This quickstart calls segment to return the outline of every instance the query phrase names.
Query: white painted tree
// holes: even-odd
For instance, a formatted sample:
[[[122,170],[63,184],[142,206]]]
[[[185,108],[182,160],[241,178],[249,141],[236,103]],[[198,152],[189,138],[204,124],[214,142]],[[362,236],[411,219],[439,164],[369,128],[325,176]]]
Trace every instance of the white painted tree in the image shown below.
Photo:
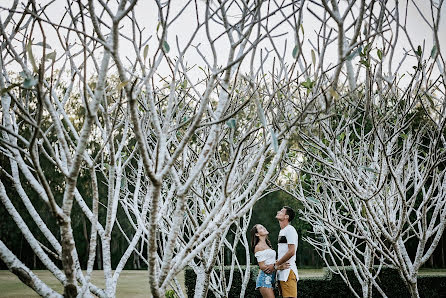
[[[181,295],[175,276],[189,263],[197,274],[196,297],[205,297],[209,288],[218,296],[226,296],[233,282],[216,273],[214,266],[223,264],[224,249],[234,250],[239,240],[248,252],[245,233],[251,207],[265,192],[271,180],[278,176],[277,167],[286,148],[292,127],[320,121],[321,110],[328,112],[342,94],[364,95],[369,109],[372,103],[373,80],[378,83],[378,97],[386,90],[398,92],[392,61],[398,38],[389,38],[402,30],[410,40],[407,28],[398,22],[399,13],[376,1],[317,2],[293,1],[153,1],[147,8],[157,13],[141,16],[137,0],[66,2],[65,13],[57,19],[51,11],[60,8],[57,2],[15,1],[0,11],[2,119],[0,149],[9,164],[2,168],[2,174],[10,180],[0,182],[0,197],[4,206],[37,256],[63,285],[65,296],[114,296],[121,271],[132,254],[138,254],[148,265],[151,294],[161,298],[169,285]],[[91,224],[89,257],[85,275],[81,270],[71,227],[72,208],[75,201]],[[42,296],[59,296],[39,279],[0,241],[0,256],[5,264],[28,285]],[[124,234],[129,243],[116,268],[112,268],[111,252],[112,232],[120,229],[117,213],[122,209],[134,231],[131,235]],[[37,193],[50,211],[60,230],[52,232],[29,198],[30,192]],[[308,11],[322,23],[316,36],[318,43],[304,40],[303,19]],[[106,287],[102,289],[91,283],[91,275],[99,246]],[[11,201],[17,195],[42,234],[34,235]],[[91,178],[91,195],[82,194],[76,187],[85,170]],[[107,180],[106,213],[100,218],[99,182]],[[423,50],[409,44],[417,54],[417,74],[427,74],[432,69],[422,63]],[[50,171],[42,168],[43,162],[52,164],[56,173],[65,178],[62,185],[52,186]],[[431,54],[445,77],[438,35],[434,35],[435,47]],[[189,14],[187,34],[174,35],[184,23],[182,17]],[[372,57],[369,51],[378,41],[384,43],[378,52],[378,59]],[[420,86],[431,87],[426,75],[413,79]],[[294,37],[292,55],[287,50],[286,37]],[[249,276],[249,266],[243,274],[242,295]],[[366,69],[352,67],[357,55]],[[337,48],[337,63],[331,63],[330,51]],[[438,33],[439,9],[431,28]],[[382,66],[385,58],[389,63],[388,75],[383,75]],[[228,243],[227,233],[236,233],[234,243]],[[231,264],[235,270],[241,270],[235,257]],[[365,85],[357,83],[363,73],[365,77]],[[426,88],[422,90],[434,99],[431,89]],[[62,270],[55,264],[55,259],[62,260]],[[372,61],[378,61],[378,67],[371,71]]]
[[[24,236],[33,251],[44,265],[64,286],[64,296],[71,297],[78,295],[90,297],[90,292],[101,297],[113,296],[121,268],[112,272],[110,256],[111,233],[116,219],[114,199],[119,197],[120,182],[122,170],[129,161],[124,159],[130,128],[129,123],[113,122],[123,110],[119,97],[117,85],[110,77],[111,56],[109,51],[103,49],[97,39],[86,34],[86,22],[76,22],[86,18],[87,8],[94,9],[81,3],[68,5],[66,14],[59,20],[50,19],[47,13],[53,3],[43,7],[34,1],[23,3],[13,1],[0,25],[2,39],[0,84],[2,100],[2,129],[1,150],[10,164],[1,169],[9,181],[0,181],[0,197],[3,205]],[[86,275],[82,274],[71,227],[71,214],[74,202],[78,204],[91,223],[90,251]],[[42,296],[61,296],[46,285],[14,256],[2,242],[2,260],[22,281]],[[101,242],[106,289],[101,289],[91,283],[90,279],[95,259],[98,236]],[[102,172],[108,179],[108,211],[103,226],[98,219],[99,198],[97,172]],[[28,224],[24,220],[25,214],[19,214],[12,201],[18,195],[41,234],[32,234]],[[82,171],[89,171],[91,179],[91,196],[85,197],[78,191],[76,183]],[[29,196],[36,192],[53,217],[50,222],[45,222],[36,208],[39,202],[32,202]],[[53,175],[63,175],[65,182],[61,185],[51,185]],[[57,35],[61,44],[54,40],[48,41],[47,35],[52,28]],[[51,231],[47,224],[56,221],[60,231]],[[42,162],[53,164],[54,171],[48,171],[41,166]],[[119,262],[125,264],[130,256],[125,253]],[[95,78],[89,79],[90,71],[86,66],[90,67]],[[55,265],[57,260],[62,261],[62,269]],[[49,243],[49,248],[42,243]]]
[[[225,35],[230,42],[228,50],[229,56],[223,67],[217,67],[217,51],[213,52],[213,62],[202,56],[210,71],[201,92],[197,92],[197,86],[184,69],[183,56],[174,61],[169,61],[172,72],[166,81],[171,83],[162,89],[149,84],[150,80],[144,76],[142,81],[150,96],[139,101],[149,112],[151,116],[144,118],[144,113],[139,113],[136,106],[139,93],[134,86],[142,86],[141,79],[128,79],[130,71],[120,68],[120,79],[124,82],[133,82],[125,86],[129,102],[134,102],[132,121],[143,128],[138,139],[139,147],[143,149],[138,160],[139,168],[132,171],[139,176],[130,180],[138,181],[137,187],[129,186],[127,198],[134,198],[132,202],[123,201],[129,217],[136,222],[148,223],[149,228],[141,232],[141,225],[134,225],[148,242],[149,254],[146,261],[151,269],[151,290],[162,294],[174,276],[190,262],[198,276],[195,291],[197,297],[206,296],[209,284],[216,295],[226,296],[228,291],[223,276],[217,277],[214,269],[230,226],[249,210],[265,189],[275,170],[276,159],[271,160],[264,155],[272,147],[281,154],[284,147],[277,142],[289,128],[304,121],[314,121],[320,112],[317,102],[326,99],[326,108],[336,93],[333,82],[339,79],[345,56],[334,66],[324,67],[323,63],[328,46],[343,37],[328,39],[310,52],[312,63],[307,62],[303,54],[303,34],[300,29],[303,19],[303,1],[289,7],[294,16],[290,19],[285,8],[280,6],[269,8],[267,15],[280,13],[287,22],[286,26],[295,34],[295,44],[292,55],[296,62],[288,66],[284,55],[274,42],[275,37],[270,32],[267,18],[259,18],[246,11],[251,6],[241,5],[236,11],[239,18],[228,19],[228,15],[235,14],[231,4],[237,2],[223,2],[216,6],[209,5],[207,15],[213,14],[217,23],[223,27],[215,40],[208,34],[208,41],[212,48],[216,40]],[[276,57],[277,68],[273,67],[269,74],[264,64],[257,66],[253,63],[256,52],[252,50],[249,74],[238,77],[239,58],[244,57],[246,50],[242,32],[251,33],[250,25],[263,26],[266,30],[265,36],[258,30],[256,40],[266,37],[274,48],[267,55]],[[151,202],[150,217],[143,211],[146,197],[154,192],[158,193],[155,203]],[[357,47],[356,36],[347,51],[340,53],[347,56]],[[186,97],[191,101],[188,105],[176,105],[177,98]],[[334,79],[327,77],[326,73],[334,67],[338,73]],[[206,109],[202,105],[202,97],[212,104]],[[200,113],[190,119],[189,108]],[[238,104],[233,101],[244,97],[250,100]],[[163,53],[151,60],[161,62]],[[166,15],[170,8],[166,6],[160,9]],[[173,114],[170,108],[163,110],[165,106],[178,108]],[[249,270],[244,276],[244,283],[248,282]],[[167,220],[163,219],[164,214],[172,214]],[[243,24],[253,16],[249,26]],[[166,50],[164,41],[160,39],[163,43],[159,48]],[[325,93],[330,87],[330,91],[327,100]],[[153,76],[155,72],[148,72],[147,77]],[[160,25],[170,23],[162,19]],[[143,175],[143,169],[152,175]],[[354,28],[356,35],[361,26]],[[214,104],[211,98],[219,98]],[[163,131],[169,133],[161,137]],[[118,69],[122,63],[117,61]],[[158,235],[156,243],[154,233]],[[319,60],[317,65],[316,50]]]
[[[197,296],[205,296],[210,284],[215,293],[226,296],[232,281],[220,283],[212,273],[224,246],[234,249],[240,238],[246,247],[247,214],[256,200],[262,196],[271,179],[277,175],[277,166],[286,147],[289,123],[297,122],[297,114],[289,114],[289,85],[295,75],[294,66],[287,66],[281,53],[279,73],[269,72],[264,63],[280,51],[260,51],[261,41],[274,45],[277,28],[286,20],[294,18],[301,7],[297,1],[283,4],[239,1],[174,3],[154,1],[153,6],[158,12],[158,21],[146,36],[137,11],[137,1],[98,2],[90,1],[66,2],[66,13],[57,19],[52,13],[57,3],[49,2],[44,5],[35,1],[12,1],[7,9],[2,10],[0,22],[1,44],[0,84],[2,101],[1,150],[9,164],[1,169],[9,181],[0,182],[0,196],[2,203],[39,259],[64,286],[64,296],[114,296],[120,274],[131,255],[145,250],[152,296],[163,297],[169,284],[180,292],[174,276],[188,264],[202,259],[195,267],[200,276],[196,289]],[[82,273],[73,235],[71,217],[74,203],[78,205],[91,223],[87,271]],[[0,242],[0,258],[26,284],[42,296],[61,296],[42,281]],[[134,227],[134,235],[125,235],[129,243],[116,268],[112,268],[111,251],[112,231],[119,228],[117,214],[120,205],[127,214],[127,219]],[[168,34],[185,11],[192,11],[195,16],[193,27],[184,43]],[[36,209],[27,192],[35,192],[48,207],[60,231],[52,231]],[[104,273],[105,287],[101,289],[91,282],[91,275],[99,246]],[[31,234],[29,225],[11,201],[19,196],[42,235]],[[108,182],[104,217],[100,217],[99,175]],[[82,195],[76,183],[86,170],[91,178],[91,195]],[[188,66],[186,57],[192,51],[200,57],[202,66]],[[53,172],[65,178],[62,185],[54,186],[51,182]],[[225,237],[235,224],[236,242],[229,244]],[[41,168],[42,162],[53,164],[54,172]],[[177,48],[178,57],[171,56],[173,45]],[[239,70],[245,59],[248,71]],[[204,37],[206,45],[200,45],[200,34]],[[62,260],[62,269],[58,268],[55,260]],[[244,277],[245,288],[249,275],[249,268]]]
[[[215,293],[225,297],[230,288],[231,280],[226,285],[221,274],[217,277],[214,268],[216,264],[223,265],[220,257],[226,245],[233,253],[240,239],[249,252],[246,236],[249,221],[249,217],[240,220],[251,208],[256,200],[263,196],[270,179],[277,175],[276,169],[282,153],[286,147],[286,142],[278,143],[280,135],[266,129],[267,122],[275,116],[264,112],[264,108],[255,105],[259,91],[253,89],[247,84],[233,86],[236,102],[241,98],[254,98],[239,115],[229,112],[233,117],[216,122],[221,128],[221,133],[212,140],[215,147],[209,160],[190,185],[190,191],[184,195],[183,202],[179,201],[178,189],[193,172],[192,162],[198,162],[204,141],[209,138],[210,120],[197,131],[181,156],[171,169],[161,192],[159,212],[156,229],[158,243],[156,252],[157,266],[161,272],[155,279],[158,283],[155,287],[161,290],[166,287],[171,279],[188,265],[193,267],[198,277],[195,292],[197,296],[205,296],[210,284]],[[142,161],[139,159],[139,168],[132,171],[139,176],[128,180],[137,181],[137,185],[128,188],[129,194],[133,199],[124,201],[124,206],[130,217],[134,216],[137,221],[148,221],[139,211],[144,199],[150,191],[150,183],[142,173]],[[229,243],[226,236],[234,229],[235,237],[233,243]],[[284,110],[275,99],[268,103],[274,108]],[[234,253],[232,265],[241,268]],[[149,238],[153,230],[148,229],[144,232],[145,238]],[[244,277],[245,287],[249,278],[248,272]],[[179,120],[184,119],[184,114],[178,114]],[[177,131],[173,131],[173,136],[179,135]],[[262,116],[263,121],[259,119],[259,112]],[[272,137],[264,137],[271,133]],[[240,106],[233,105],[237,110]],[[178,148],[177,143],[172,148]],[[174,230],[179,230],[173,235]]]
[[[288,163],[298,172],[298,188],[290,191],[302,201],[306,208],[303,218],[312,224],[317,237],[308,240],[320,251],[326,262],[336,273],[340,274],[356,296],[371,297],[373,286],[385,297],[375,280],[383,264],[390,264],[398,269],[412,297],[419,297],[417,286],[418,271],[433,253],[444,231],[446,210],[445,175],[445,91],[444,58],[440,48],[438,29],[443,1],[431,1],[428,13],[424,14],[413,0],[401,8],[398,4],[374,3],[379,16],[373,16],[370,5],[366,5],[365,19],[373,20],[364,26],[366,33],[371,34],[366,46],[346,58],[339,47],[339,60],[356,61],[355,55],[359,55],[358,68],[352,73],[347,62],[345,81],[336,85],[337,94],[331,112],[333,116],[313,126],[309,126],[306,134],[300,134],[297,149],[299,154],[289,154]],[[432,48],[416,44],[407,28],[407,9],[415,8],[431,30],[432,37]],[[356,276],[362,287],[362,293],[356,293],[350,284],[343,268],[344,265],[352,265]],[[393,60],[398,59],[396,49],[402,44],[398,36],[403,32],[408,46],[396,69]],[[412,255],[408,250],[409,241],[415,241],[418,250]],[[408,72],[410,78],[405,82],[401,80],[401,68]],[[384,63],[388,63],[387,72],[383,71]],[[327,24],[322,21],[323,30]]]
[[[159,4],[159,47],[152,59],[151,67],[148,72],[140,65],[142,72],[140,77],[125,68],[119,56],[113,55],[121,81],[130,82],[124,86],[129,104],[131,118],[138,147],[138,163],[145,172],[139,171],[143,190],[137,187],[130,188],[128,197],[134,197],[131,213],[139,224],[135,235],[143,235],[147,242],[150,287],[153,295],[161,296],[178,273],[191,263],[198,276],[195,291],[195,297],[205,297],[210,283],[216,295],[226,296],[230,288],[231,278],[228,284],[221,280],[215,280],[214,268],[226,242],[225,238],[230,229],[253,205],[263,194],[273,176],[287,143],[288,122],[280,119],[288,116],[285,112],[290,103],[277,96],[279,89],[265,90],[267,72],[261,65],[269,57],[259,54],[256,48],[264,38],[274,42],[273,32],[283,21],[293,16],[301,7],[293,2],[271,6],[267,11],[262,2],[251,2],[225,1],[196,8],[196,28],[190,40],[183,47],[177,42],[179,57],[175,60],[169,59],[167,53],[170,49],[167,42],[167,33],[171,27],[170,3]],[[206,68],[204,78],[199,81],[189,75],[184,56],[202,26],[206,32],[206,43],[210,46],[212,55],[206,56],[196,47]],[[167,63],[171,71],[166,80],[167,84],[160,88],[152,83],[156,68],[163,62]],[[240,66],[245,57],[251,57],[247,62],[249,71],[240,72]],[[278,88],[283,85],[286,66],[283,62]],[[278,23],[270,18],[280,11],[284,14]],[[244,275],[242,295],[249,278],[249,269]],[[240,235],[247,231],[246,221],[242,229],[235,233]],[[142,49],[135,43],[136,55]],[[222,39],[228,41],[223,46],[219,45]],[[132,24],[137,24],[137,19],[132,19]],[[201,260],[196,264],[194,257]],[[193,3],[187,2],[186,8]],[[225,53],[223,60],[220,53]],[[222,271],[219,277],[224,278]]]
[[[314,244],[331,258],[329,263],[354,265],[358,270],[358,279],[362,279],[363,287],[368,285],[368,289],[363,289],[363,297],[370,297],[375,274],[373,267],[377,260],[380,265],[384,262],[398,268],[413,297],[418,297],[417,284],[418,271],[433,253],[444,231],[446,210],[444,132],[444,116],[439,122],[433,121],[421,109],[428,97],[424,94],[395,102],[389,101],[388,112],[373,106],[372,118],[366,115],[363,103],[356,107],[351,106],[349,111],[355,111],[339,117],[339,122],[321,126],[320,138],[306,139],[305,143],[312,144],[314,150],[305,151],[309,161],[301,170],[306,173],[307,183],[300,184],[299,194],[306,206],[304,218],[314,225],[324,226],[317,231],[322,235],[323,241]],[[413,254],[409,252],[410,241],[415,241],[418,250]],[[330,235],[336,241],[329,241]],[[349,261],[342,264],[342,259]],[[412,123],[414,119],[421,122]]]

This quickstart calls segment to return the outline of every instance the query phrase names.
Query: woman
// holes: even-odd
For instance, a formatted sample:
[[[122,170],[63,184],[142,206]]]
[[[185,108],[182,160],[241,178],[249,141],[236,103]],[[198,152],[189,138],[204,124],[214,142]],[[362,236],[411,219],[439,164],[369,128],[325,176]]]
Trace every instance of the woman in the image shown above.
[[[256,285],[256,289],[259,289],[262,297],[272,298],[276,296],[274,296],[274,290],[275,278],[276,272],[266,273],[264,271],[268,265],[274,264],[276,260],[276,252],[272,248],[271,244],[268,238],[269,233],[267,229],[260,224],[256,224],[251,230],[251,242],[254,253],[258,263],[261,270],[257,278]],[[289,268],[289,263],[285,263],[280,266],[276,269],[280,270]]]

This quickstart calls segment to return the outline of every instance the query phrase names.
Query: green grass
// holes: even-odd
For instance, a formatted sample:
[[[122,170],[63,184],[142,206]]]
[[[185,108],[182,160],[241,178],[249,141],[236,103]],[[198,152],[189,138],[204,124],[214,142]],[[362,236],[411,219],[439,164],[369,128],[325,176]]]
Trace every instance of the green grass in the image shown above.
[[[312,277],[321,277],[325,274],[324,273],[323,269],[299,269],[298,267],[298,272],[299,278]]]
[[[421,269],[419,273],[419,276],[423,276],[438,275],[446,276],[446,269],[433,269],[427,268],[429,269]]]
[[[116,297],[150,297],[150,291],[148,283],[148,272],[140,270],[126,270],[122,272],[118,281]],[[38,297],[38,295],[32,290],[23,284],[21,282],[17,277],[10,272],[5,270],[0,270],[0,298],[11,297],[17,298],[30,297]],[[41,279],[58,292],[62,293],[63,289],[59,282],[46,270],[35,270],[34,273],[38,275]],[[323,269],[299,269],[299,275],[301,278],[310,277],[319,277],[323,276]],[[446,269],[424,269],[420,271],[420,276],[433,275],[446,275]],[[93,271],[92,280],[98,287],[103,287],[104,285],[103,271]],[[184,272],[182,272],[177,276],[180,283],[184,286]],[[183,288],[184,294],[186,290]]]
[[[323,273],[323,269],[298,269],[299,275],[299,277],[318,277],[323,276],[324,272]],[[428,268],[426,269],[421,269],[419,272],[419,276],[426,276],[439,275],[446,276],[446,269],[432,269]]]
[[[148,283],[148,272],[140,270],[126,270],[121,273],[118,281],[116,297],[150,297],[150,291]],[[10,272],[5,270],[0,270],[0,298],[13,297],[39,297],[34,291],[25,285],[14,275]],[[45,270],[34,270],[33,272],[43,281],[49,286],[58,292],[63,294],[63,288],[50,272]],[[92,275],[92,282],[99,287],[103,288],[105,284],[103,276],[103,271],[94,271]],[[182,272],[177,276],[180,283],[184,286],[184,273]]]

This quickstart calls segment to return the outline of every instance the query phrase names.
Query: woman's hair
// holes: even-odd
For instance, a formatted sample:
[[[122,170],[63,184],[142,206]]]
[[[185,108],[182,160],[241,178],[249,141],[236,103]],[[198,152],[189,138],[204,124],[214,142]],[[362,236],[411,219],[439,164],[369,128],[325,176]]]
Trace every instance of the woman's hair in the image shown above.
[[[250,233],[251,233],[251,242],[252,250],[254,253],[255,249],[255,248],[259,241],[259,236],[255,235],[258,233],[257,226],[259,224],[257,224],[253,226]],[[266,239],[266,242],[269,247],[272,248],[272,246],[270,241],[267,235]]]

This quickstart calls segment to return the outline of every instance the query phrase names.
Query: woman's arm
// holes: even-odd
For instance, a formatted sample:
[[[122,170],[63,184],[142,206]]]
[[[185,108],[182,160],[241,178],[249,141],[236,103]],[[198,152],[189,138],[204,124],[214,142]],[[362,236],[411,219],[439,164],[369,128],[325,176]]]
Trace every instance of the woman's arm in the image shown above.
[[[282,270],[290,268],[290,264],[286,262],[287,263],[284,263],[278,266],[276,266],[277,268],[277,270]],[[265,265],[265,263],[263,260],[262,262],[258,262],[259,266],[259,268],[263,271],[265,271],[266,267],[267,269],[268,267],[269,266]],[[275,271],[274,268],[273,271]]]

